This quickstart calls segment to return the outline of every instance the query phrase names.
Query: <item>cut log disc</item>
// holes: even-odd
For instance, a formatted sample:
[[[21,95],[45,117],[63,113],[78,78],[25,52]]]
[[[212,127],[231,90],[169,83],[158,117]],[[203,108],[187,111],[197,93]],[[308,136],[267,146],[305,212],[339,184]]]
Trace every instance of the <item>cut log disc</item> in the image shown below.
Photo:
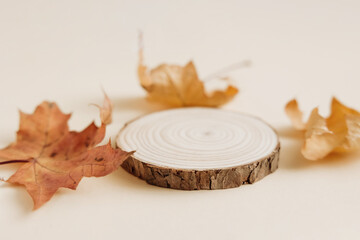
[[[137,151],[121,165],[127,171],[151,184],[164,187],[187,190],[208,189],[220,189],[237,187],[243,184],[252,183],[275,171],[278,166],[280,146],[277,134],[268,124],[257,118],[236,112],[209,108],[182,108],[158,112],[143,116],[132,121],[125,125],[118,135],[116,141],[118,147],[126,151]]]

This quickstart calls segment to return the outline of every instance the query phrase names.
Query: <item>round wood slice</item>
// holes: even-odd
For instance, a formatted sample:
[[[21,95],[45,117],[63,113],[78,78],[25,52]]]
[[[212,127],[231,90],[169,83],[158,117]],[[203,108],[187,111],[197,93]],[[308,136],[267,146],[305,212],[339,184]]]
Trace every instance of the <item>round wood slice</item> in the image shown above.
[[[260,119],[236,112],[209,108],[193,107],[162,111],[143,116],[127,123],[117,136],[116,142],[118,147],[126,151],[137,151],[121,165],[127,171],[151,184],[164,187],[187,190],[210,189],[222,189],[236,187],[254,182],[275,171],[278,167],[280,145],[278,137],[274,130]]]

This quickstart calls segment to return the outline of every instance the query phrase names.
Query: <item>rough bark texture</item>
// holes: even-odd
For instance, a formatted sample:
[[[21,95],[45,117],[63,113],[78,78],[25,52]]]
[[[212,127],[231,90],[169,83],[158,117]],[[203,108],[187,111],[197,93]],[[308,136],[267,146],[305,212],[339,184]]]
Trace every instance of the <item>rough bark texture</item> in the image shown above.
[[[206,189],[210,190],[217,189],[222,189],[238,187],[244,184],[251,184],[263,178],[267,175],[275,171],[278,167],[280,149],[280,145],[279,143],[271,154],[263,159],[256,161],[252,163],[236,167],[210,170],[200,170],[172,169],[160,167],[145,163],[138,160],[131,156],[121,165],[125,170],[150,184],[162,187],[185,190],[195,190]]]

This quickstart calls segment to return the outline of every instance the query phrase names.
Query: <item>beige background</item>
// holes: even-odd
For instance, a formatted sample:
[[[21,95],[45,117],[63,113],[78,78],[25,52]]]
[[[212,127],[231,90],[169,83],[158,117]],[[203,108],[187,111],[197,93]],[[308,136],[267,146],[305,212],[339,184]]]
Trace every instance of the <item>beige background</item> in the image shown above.
[[[0,183],[0,238],[7,239],[112,239],[313,239],[359,239],[360,189],[360,154],[333,156],[321,162],[308,162],[298,153],[301,143],[296,132],[292,131],[283,109],[284,104],[291,98],[296,96],[306,111],[319,104],[322,113],[327,114],[331,96],[335,95],[349,106],[360,109],[359,93],[360,85],[360,1],[285,0],[261,1],[41,1],[16,1],[0,0],[0,133],[0,147],[4,147],[14,140],[18,124],[18,109],[31,113],[35,106],[45,99],[56,101],[64,112],[74,112],[69,127],[79,130],[98,117],[97,110],[87,104],[102,102],[102,85],[115,104],[114,123],[108,128],[107,137],[113,138],[125,122],[137,116],[165,108],[160,105],[147,103],[143,98],[145,94],[138,84],[135,71],[137,58],[137,35],[139,28],[144,32],[146,61],[151,67],[163,62],[184,64],[190,59],[194,60],[200,75],[205,76],[228,65],[247,59],[252,61],[253,66],[230,73],[241,90],[239,96],[224,108],[258,115],[274,126],[280,132],[282,148],[280,169],[256,184],[228,190],[187,192],[160,188],[148,185],[120,169],[107,177],[83,179],[77,191],[62,189],[38,211],[32,212],[32,201],[23,188]],[[0,166],[0,176],[7,178],[17,166]]]

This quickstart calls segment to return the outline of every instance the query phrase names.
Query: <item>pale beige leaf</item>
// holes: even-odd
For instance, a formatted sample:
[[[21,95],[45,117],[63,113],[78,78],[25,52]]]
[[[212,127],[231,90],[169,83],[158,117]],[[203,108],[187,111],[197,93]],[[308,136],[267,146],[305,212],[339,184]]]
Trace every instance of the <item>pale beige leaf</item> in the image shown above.
[[[307,127],[305,134],[305,141],[301,151],[304,157],[310,160],[317,160],[323,158],[329,154],[338,145],[342,138],[337,137],[334,133],[329,130],[326,125],[326,119],[320,116],[317,108],[312,111],[306,127]]]
[[[330,129],[336,133],[344,137],[343,142],[334,150],[337,152],[347,152],[356,150],[360,148],[360,113],[353,109],[346,107],[335,98],[333,98],[332,103],[332,109],[331,116],[327,119],[327,123]]]
[[[331,115],[326,119],[319,115],[317,107],[313,110],[309,119],[305,125],[302,121],[302,114],[298,107],[296,100],[290,101],[286,106],[285,110],[292,122],[295,128],[301,130],[305,130],[305,141],[301,151],[305,158],[312,160],[322,159],[332,152],[348,152],[360,149],[360,113],[353,109],[347,107],[342,104],[335,98],[333,98],[331,106]]]
[[[285,107],[285,111],[287,115],[290,119],[295,129],[300,130],[305,130],[306,126],[306,125],[303,121],[303,114],[300,110],[296,99],[293,99],[287,103]]]

